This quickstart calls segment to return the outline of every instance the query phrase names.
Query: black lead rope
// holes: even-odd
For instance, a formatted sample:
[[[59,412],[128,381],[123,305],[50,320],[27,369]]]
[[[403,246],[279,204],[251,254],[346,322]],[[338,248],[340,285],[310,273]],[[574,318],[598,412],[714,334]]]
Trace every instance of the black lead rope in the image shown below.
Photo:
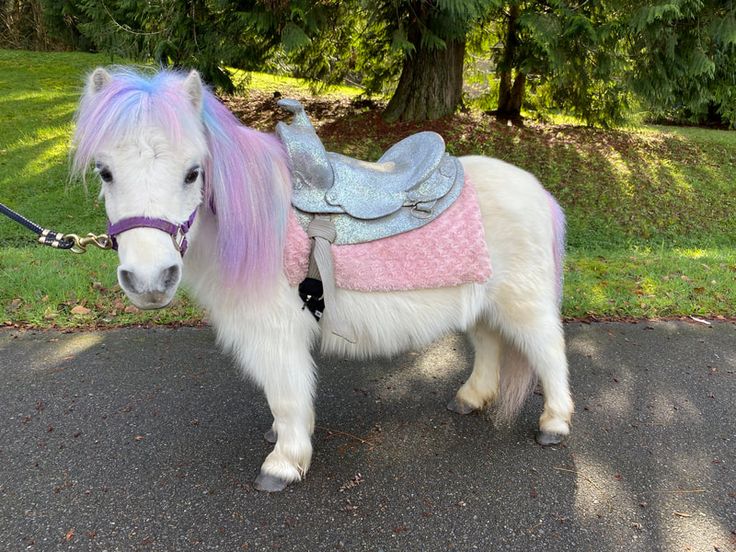
[[[23,216],[4,205],[5,204],[0,203],[0,211],[7,216],[18,223],[24,226],[38,235],[42,234],[43,228],[29,220]]]
[[[70,250],[76,253],[85,253],[87,245],[91,244],[104,249],[111,249],[112,243],[105,234],[98,236],[89,233],[86,237],[81,238],[74,234],[65,234],[46,229],[35,223],[0,202],[0,212],[12,220],[38,235],[37,241],[41,244],[59,249]]]

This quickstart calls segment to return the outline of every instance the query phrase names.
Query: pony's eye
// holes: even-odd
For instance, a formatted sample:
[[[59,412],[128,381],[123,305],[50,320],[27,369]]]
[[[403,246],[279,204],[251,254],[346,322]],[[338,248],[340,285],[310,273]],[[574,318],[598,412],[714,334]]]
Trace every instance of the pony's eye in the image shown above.
[[[185,184],[191,184],[197,180],[200,174],[200,170],[198,166],[194,168],[190,169],[186,175],[184,180]]]
[[[111,172],[107,166],[102,165],[98,164],[95,169],[101,179],[106,183],[111,183],[113,180],[113,176]]]

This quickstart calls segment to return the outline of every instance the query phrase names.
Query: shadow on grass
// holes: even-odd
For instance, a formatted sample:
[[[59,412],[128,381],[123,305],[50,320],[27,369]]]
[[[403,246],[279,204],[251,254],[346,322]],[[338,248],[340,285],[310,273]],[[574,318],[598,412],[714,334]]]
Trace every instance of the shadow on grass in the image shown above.
[[[653,249],[638,248],[618,251],[604,250],[574,250],[569,254],[566,264],[565,293],[563,311],[567,317],[574,318],[590,316],[652,318],[693,315],[709,317],[732,314],[732,298],[736,292],[736,251],[729,247],[700,249],[662,248]]]

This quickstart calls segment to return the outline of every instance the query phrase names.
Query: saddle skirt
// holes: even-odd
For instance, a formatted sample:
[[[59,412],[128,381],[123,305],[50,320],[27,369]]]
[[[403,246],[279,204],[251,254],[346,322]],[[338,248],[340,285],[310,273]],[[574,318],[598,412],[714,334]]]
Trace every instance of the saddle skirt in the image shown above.
[[[335,283],[338,288],[359,291],[400,291],[454,286],[469,283],[486,283],[493,273],[476,192],[471,182],[466,181],[457,200],[430,224],[401,234],[371,242],[347,245],[335,245],[331,247],[334,263]],[[290,285],[297,286],[307,275],[311,246],[310,239],[297,219],[297,212],[292,210],[289,217],[284,255],[284,270]]]
[[[295,115],[291,124],[278,123],[276,130],[286,149],[289,158],[293,181],[292,201],[299,222],[305,230],[315,215],[328,215],[336,231],[336,244],[352,244],[372,241],[412,230],[425,225],[438,216],[459,197],[464,183],[463,168],[459,161],[445,152],[445,145],[441,136],[433,132],[421,132],[408,137],[393,146],[375,163],[362,161],[325,150],[301,104],[297,100],[284,99],[277,103]]]

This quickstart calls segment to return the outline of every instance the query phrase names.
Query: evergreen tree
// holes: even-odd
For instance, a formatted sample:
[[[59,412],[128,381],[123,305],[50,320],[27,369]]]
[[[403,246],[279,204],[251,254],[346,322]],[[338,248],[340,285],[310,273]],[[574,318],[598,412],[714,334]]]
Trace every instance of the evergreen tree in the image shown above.
[[[495,2],[478,0],[458,1],[412,1],[390,0],[383,2],[383,20],[387,23],[386,30],[392,33],[393,42],[402,48],[403,59],[399,81],[384,114],[386,121],[435,119],[453,113],[462,103],[463,73],[467,33],[472,25],[478,21]]]
[[[684,117],[696,122],[727,122],[736,127],[736,3],[732,0],[661,0],[657,2],[632,2],[630,53],[635,62],[631,82],[633,90],[641,96],[647,108],[656,116]]]
[[[83,35],[78,26],[80,21],[81,11],[74,0],[40,0],[40,5],[42,9],[46,28],[49,34],[66,47],[76,50],[86,51],[93,50],[95,47],[93,42]]]
[[[462,100],[462,76],[466,34],[471,25],[493,4],[493,0],[391,0],[297,1],[263,0],[249,3],[248,9],[242,11],[242,18],[261,33],[280,36],[283,59],[295,74],[330,83],[340,82],[347,77],[359,83],[370,93],[381,89],[400,75],[384,115],[387,120],[419,120],[434,119],[456,111]]]
[[[557,0],[541,1],[509,0],[489,15],[490,22],[496,24],[497,43],[491,54],[499,79],[499,95],[496,113],[499,118],[511,120],[520,118],[528,80],[532,79],[536,86],[545,85],[549,91],[551,106],[576,114],[589,123],[608,124],[621,118],[627,99],[623,76],[627,63],[621,44],[622,30],[625,26],[615,8],[615,3],[601,0]]]

